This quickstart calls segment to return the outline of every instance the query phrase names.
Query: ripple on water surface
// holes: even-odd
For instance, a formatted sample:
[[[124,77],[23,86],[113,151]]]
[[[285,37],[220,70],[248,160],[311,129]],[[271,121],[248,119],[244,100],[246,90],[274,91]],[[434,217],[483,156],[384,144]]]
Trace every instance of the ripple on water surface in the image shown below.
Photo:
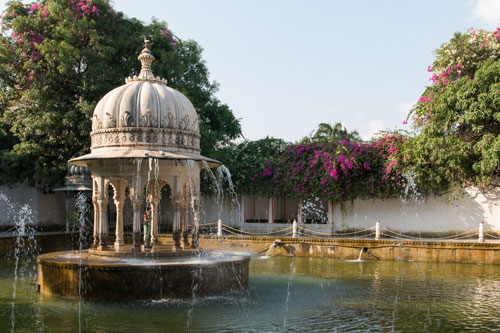
[[[100,303],[82,302],[55,297],[40,297],[32,285],[33,277],[26,272],[19,278],[15,315],[16,331],[43,331],[72,332],[76,331],[131,332],[146,331],[150,332],[179,331],[206,332],[247,332],[308,331],[328,332],[337,331],[447,331],[497,331],[500,327],[500,318],[497,301],[500,297],[500,267],[491,265],[469,265],[434,263],[375,261],[349,262],[340,260],[305,258],[271,257],[264,260],[251,260],[249,289],[243,292],[223,296],[189,299],[144,300],[125,303]],[[13,265],[4,257],[0,262],[0,331],[9,331],[11,327],[10,314],[12,299]]]

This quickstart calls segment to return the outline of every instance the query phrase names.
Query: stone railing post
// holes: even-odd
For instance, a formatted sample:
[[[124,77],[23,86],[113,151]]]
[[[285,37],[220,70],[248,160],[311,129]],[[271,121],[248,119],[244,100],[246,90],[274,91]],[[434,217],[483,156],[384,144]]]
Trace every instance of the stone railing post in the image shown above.
[[[482,220],[479,225],[479,231],[478,242],[484,242],[485,240],[484,227],[484,223]]]
[[[222,223],[221,219],[218,219],[218,227],[217,236],[220,237],[222,236]]]
[[[375,232],[375,240],[380,240],[381,230],[380,221],[378,220],[376,221]]]
[[[297,238],[298,234],[298,229],[297,222],[294,218],[292,226],[292,236],[293,238]]]

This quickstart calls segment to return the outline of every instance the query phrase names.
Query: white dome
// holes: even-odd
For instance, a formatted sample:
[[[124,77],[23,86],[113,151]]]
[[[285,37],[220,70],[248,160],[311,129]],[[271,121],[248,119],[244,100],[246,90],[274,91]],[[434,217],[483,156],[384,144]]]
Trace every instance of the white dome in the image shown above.
[[[167,81],[153,75],[151,71],[151,64],[154,59],[148,48],[144,48],[139,56],[142,66],[139,76],[130,77],[126,79],[126,84],[112,90],[101,99],[95,108],[92,121],[91,144],[91,151],[100,150],[104,148],[146,149],[156,151],[186,152],[199,154],[199,126],[197,113],[188,98],[178,91],[167,86]]]

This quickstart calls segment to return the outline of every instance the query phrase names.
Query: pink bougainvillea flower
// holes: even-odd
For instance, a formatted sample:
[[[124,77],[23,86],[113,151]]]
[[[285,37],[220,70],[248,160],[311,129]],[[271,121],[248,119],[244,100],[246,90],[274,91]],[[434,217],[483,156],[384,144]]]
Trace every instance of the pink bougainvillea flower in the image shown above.
[[[408,123],[405,119],[402,124],[405,125]]]

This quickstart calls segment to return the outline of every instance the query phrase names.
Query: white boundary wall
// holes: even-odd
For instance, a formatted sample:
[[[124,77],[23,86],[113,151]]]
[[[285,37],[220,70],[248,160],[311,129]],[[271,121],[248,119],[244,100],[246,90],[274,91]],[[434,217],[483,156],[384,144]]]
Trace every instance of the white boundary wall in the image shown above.
[[[425,198],[402,200],[358,200],[334,205],[333,220],[336,231],[354,228],[367,228],[375,226],[376,220],[380,220],[381,226],[403,232],[415,231],[424,232],[467,231],[478,227],[480,222],[484,221],[485,231],[500,231],[500,189],[495,188],[485,194],[473,189],[467,190],[468,194],[461,199],[449,202],[445,196],[434,196]]]
[[[500,188],[496,188],[484,193],[471,189],[466,196],[459,200],[449,202],[445,196],[440,197],[436,196],[424,198],[403,200],[357,200],[340,204],[334,204],[329,220],[333,224],[306,224],[307,228],[324,232],[331,233],[355,228],[360,229],[374,227],[376,221],[380,219],[382,227],[402,232],[437,232],[466,231],[477,228],[480,221],[484,221],[485,231],[495,231],[500,232]],[[246,200],[239,199],[233,200],[226,195],[222,205],[218,205],[216,197],[203,196],[201,202],[200,223],[210,223],[221,219],[223,224],[237,227],[250,232],[263,233],[287,227],[290,223],[244,223],[244,219],[250,218],[254,215],[259,218],[270,217],[270,210],[269,199],[256,200],[259,204],[254,207]],[[13,188],[0,185],[0,193],[4,194],[14,206],[14,210],[18,211],[23,205],[27,205],[33,213],[33,219],[37,225],[65,225],[65,194],[62,192],[50,194],[44,194],[29,186],[19,185]],[[0,198],[0,226],[12,226],[14,222],[6,204]],[[289,207],[292,203],[296,205],[297,200],[286,199],[286,210],[284,214],[287,220],[295,218]],[[277,213],[273,212],[271,216],[278,217]],[[273,204],[274,211],[277,206]]]
[[[32,213],[31,217],[35,225],[43,226],[44,225],[58,225],[65,226],[65,196],[64,192],[45,194],[31,187],[23,185],[18,185],[12,188],[5,186],[0,186],[0,195],[7,197],[7,203],[0,197],[0,227],[12,226],[16,223],[13,214],[17,214],[24,205],[28,206]]]

